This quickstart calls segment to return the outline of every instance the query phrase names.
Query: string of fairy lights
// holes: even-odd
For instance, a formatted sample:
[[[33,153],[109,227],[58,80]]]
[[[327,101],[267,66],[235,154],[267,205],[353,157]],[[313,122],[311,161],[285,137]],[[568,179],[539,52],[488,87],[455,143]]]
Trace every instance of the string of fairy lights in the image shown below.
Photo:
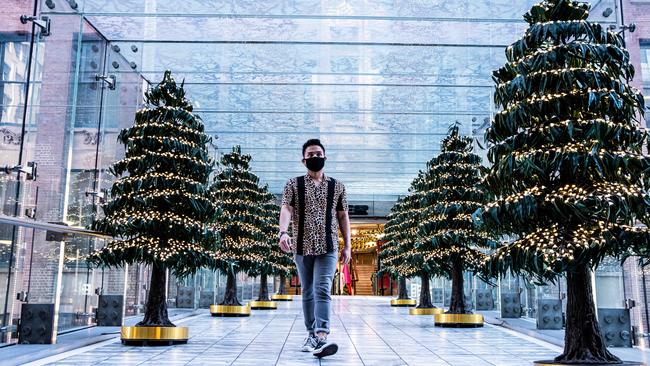
[[[628,97],[632,97],[637,94],[632,87],[628,87],[633,93],[623,92],[619,90],[603,88],[595,89],[589,88],[585,90],[581,89],[573,89],[569,92],[563,92],[559,93],[538,95],[534,93],[525,99],[521,100],[512,100],[507,103],[512,102],[512,105],[508,105],[504,110],[497,112],[497,115],[505,115],[523,107],[525,105],[531,105],[540,102],[551,102],[555,100],[565,98],[568,96],[587,96],[596,93],[609,96],[612,93]]]
[[[616,123],[610,120],[598,118],[588,120],[582,119],[568,119],[557,122],[552,122],[545,125],[536,127],[530,126],[524,128],[518,131],[517,135],[512,136],[502,141],[497,142],[494,146],[497,147],[506,146],[512,143],[512,140],[518,136],[523,136],[531,134],[546,135],[552,130],[558,128],[565,128],[572,126],[581,128],[590,127],[597,125],[604,125],[610,128],[618,128],[623,129],[630,133],[638,131],[642,133],[647,133],[648,129],[638,126],[630,126],[623,123]]]
[[[497,248],[493,255],[483,258],[484,265],[494,274],[503,274],[507,270],[535,275],[545,281],[586,265],[591,267],[608,255],[631,254],[633,241],[645,234],[644,243],[650,238],[648,228],[632,225],[648,205],[648,194],[643,185],[650,160],[641,150],[647,143],[648,131],[638,124],[639,111],[643,111],[643,101],[639,91],[628,83],[634,73],[622,34],[587,21],[589,5],[570,1],[542,1],[526,14],[530,26],[521,38],[506,48],[507,64],[494,73],[497,89],[495,100],[502,110],[498,112],[487,136],[494,165],[485,180],[493,191],[516,192],[506,196],[497,197],[486,205],[482,219],[495,229],[512,237],[513,241]],[[570,167],[572,174],[558,174],[558,170]],[[560,7],[568,7],[581,10],[572,14]],[[568,14],[575,19],[551,19],[560,15],[564,18]],[[567,91],[550,90],[564,85]],[[544,87],[553,81],[553,88]],[[555,57],[545,57],[553,51]]]
[[[152,151],[146,148],[142,148],[142,155],[135,156],[126,158],[120,161],[120,162],[124,164],[128,164],[134,161],[142,161],[146,160],[150,156],[155,156],[155,157],[173,160],[180,159],[190,161],[195,164],[200,166],[209,167],[211,166],[211,163],[203,160],[197,157],[184,155],[177,152],[160,152]]]

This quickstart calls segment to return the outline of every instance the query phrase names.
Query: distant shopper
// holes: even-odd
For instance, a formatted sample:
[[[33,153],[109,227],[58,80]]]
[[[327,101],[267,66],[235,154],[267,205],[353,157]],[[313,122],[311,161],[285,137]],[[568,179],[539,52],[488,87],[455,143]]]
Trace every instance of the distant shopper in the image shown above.
[[[302,162],[308,170],[306,175],[290,179],[284,189],[280,219],[279,245],[286,252],[293,252],[302,287],[302,305],[305,324],[308,334],[302,346],[302,352],[311,352],[318,358],[336,354],[339,345],[327,340],[330,329],[330,316],[331,288],[339,251],[338,231],[340,227],[344,241],[341,259],[344,265],[348,264],[351,256],[350,239],[350,228],[346,192],[343,184],[331,177],[325,176],[323,170],[326,159],[325,149],[318,139],[310,139],[302,147],[303,158]],[[287,234],[290,221],[292,225],[293,239]]]

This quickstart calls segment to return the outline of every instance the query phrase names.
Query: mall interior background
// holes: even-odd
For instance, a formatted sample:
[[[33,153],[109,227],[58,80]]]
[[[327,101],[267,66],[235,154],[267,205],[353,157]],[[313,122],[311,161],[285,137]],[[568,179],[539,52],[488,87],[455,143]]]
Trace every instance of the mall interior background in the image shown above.
[[[493,115],[491,71],[504,64],[504,49],[526,29],[521,17],[536,0],[368,1],[275,0],[267,1],[209,0],[166,1],[146,0],[4,0],[0,20],[0,166],[38,164],[38,178],[32,181],[24,174],[0,174],[0,202],[4,223],[0,227],[0,342],[15,342],[15,329],[22,301],[55,303],[59,310],[59,332],[90,325],[97,300],[96,288],[104,294],[125,294],[127,315],[138,315],[146,298],[148,268],[141,266],[107,269],[89,269],[83,257],[107,240],[82,233],[59,238],[48,237],[46,230],[5,223],[12,217],[27,221],[64,223],[72,227],[88,227],[112,181],[106,168],[123,155],[123,147],[115,143],[119,130],[132,124],[135,111],[142,105],[143,90],[160,79],[164,70],[172,70],[177,80],[184,79],[189,96],[214,139],[214,156],[236,144],[253,156],[252,169],[279,196],[286,179],[304,173],[300,161],[300,146],[309,137],[321,138],[328,151],[327,172],[346,183],[357,233],[357,280],[354,292],[390,295],[391,285],[372,280],[381,223],[396,199],[405,194],[412,179],[438,151],[449,124],[460,120],[463,133],[475,135],[479,140]],[[598,307],[620,308],[632,305],[633,322],[642,345],[649,329],[650,274],[630,259],[622,266],[614,260],[603,263],[593,275]],[[637,67],[636,87],[650,86],[650,10],[650,1],[594,0],[591,18],[610,25],[637,23],[636,33],[627,33],[628,47]],[[564,291],[562,283],[544,286],[511,276],[499,280],[492,292],[498,308],[499,291],[520,291],[526,317],[534,317],[537,298],[562,298]],[[173,308],[179,287],[194,287],[195,306],[213,302],[225,285],[224,277],[204,271],[184,281],[169,280],[168,297]],[[257,292],[255,279],[240,277],[240,299],[251,299]],[[468,275],[466,295],[490,286]],[[435,279],[431,287],[448,291],[448,280]],[[419,290],[417,279],[408,283],[413,298]],[[19,17],[35,16],[46,28]]]

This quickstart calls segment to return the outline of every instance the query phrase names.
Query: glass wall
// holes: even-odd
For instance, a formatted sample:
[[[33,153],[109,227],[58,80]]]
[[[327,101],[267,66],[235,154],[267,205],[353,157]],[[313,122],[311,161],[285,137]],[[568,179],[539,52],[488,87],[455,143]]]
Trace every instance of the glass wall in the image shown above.
[[[147,84],[158,81],[166,68],[173,71],[177,80],[184,79],[188,93],[211,135],[215,136],[214,156],[238,143],[253,156],[252,169],[279,195],[287,179],[305,172],[300,162],[300,146],[308,137],[322,138],[328,154],[327,172],[346,183],[351,204],[368,206],[369,216],[384,216],[427,161],[438,152],[449,124],[457,120],[463,123],[462,132],[481,137],[493,114],[491,71],[505,63],[504,47],[520,37],[526,26],[521,17],[536,0],[514,2],[505,0],[455,1],[254,1],[64,0],[32,1],[6,0],[0,18],[0,166],[17,167],[13,174],[0,174],[0,214],[86,228],[113,181],[106,168],[125,153],[115,138],[121,129],[131,124]],[[59,304],[59,331],[91,324],[92,310],[97,304],[96,292],[126,295],[126,315],[139,315],[146,300],[149,270],[145,265],[103,270],[88,268],[83,258],[104,241],[75,235],[60,241],[47,241],[45,231],[0,224],[0,312],[1,342],[16,341],[12,327],[20,316],[21,300]],[[631,259],[623,266],[609,260],[593,273],[598,307],[629,307],[634,299],[633,318],[641,333],[649,333],[647,274]],[[535,317],[538,299],[564,297],[564,282],[540,287],[530,279],[507,275],[492,292],[498,307],[500,291],[520,292],[525,316]],[[203,271],[183,281],[170,279],[168,293],[172,307],[178,287],[194,286],[197,305],[203,292],[213,291],[213,301],[222,295],[226,278],[211,271]],[[611,24],[617,23],[614,0],[595,1],[591,19]],[[257,279],[238,277],[240,299],[245,301],[257,296]],[[450,289],[450,281],[438,278],[430,284],[442,304]],[[491,286],[467,276],[465,290],[468,297]],[[648,73],[647,48],[643,42],[641,74],[645,80]],[[38,180],[27,176],[30,161],[38,164]],[[412,296],[418,296],[419,280],[408,281]],[[43,29],[32,20],[20,21],[22,15],[50,23]]]
[[[398,195],[406,193],[409,183],[438,150],[450,124],[457,120],[463,123],[463,133],[480,135],[493,114],[491,72],[505,62],[504,47],[522,35],[526,25],[521,17],[535,1],[490,0],[441,2],[405,1],[292,1],[276,0],[260,2],[224,1],[133,1],[87,1],[82,8],[87,18],[122,50],[148,80],[157,80],[165,69],[173,70],[179,79],[185,79],[189,94],[221,151],[237,144],[253,155],[252,168],[279,195],[287,178],[305,173],[300,161],[300,146],[309,137],[322,138],[328,153],[327,172],[346,183],[351,203],[370,206],[369,215],[385,216]],[[613,23],[615,16],[602,16],[603,9],[614,6],[614,0],[600,1],[592,13],[593,18]],[[135,46],[144,57],[130,51]]]
[[[42,2],[8,1],[0,15],[0,116],[0,166],[14,168],[12,174],[0,174],[0,206],[3,215],[86,228],[97,213],[101,190],[111,185],[105,173],[106,166],[124,154],[116,142],[117,131],[132,122],[134,113],[141,102],[144,79],[130,67],[129,62],[113,51],[111,43],[67,1]],[[105,241],[76,235],[50,240],[44,230],[29,229],[0,223],[0,304],[2,328],[0,342],[14,342],[22,303],[52,303],[56,305],[59,332],[92,324],[93,309],[97,304],[96,293],[125,294],[127,277],[135,275],[128,269],[95,270],[88,268],[85,259],[88,253],[104,245]],[[30,177],[29,164],[37,163],[37,180]],[[131,309],[141,298],[134,296],[126,301]]]

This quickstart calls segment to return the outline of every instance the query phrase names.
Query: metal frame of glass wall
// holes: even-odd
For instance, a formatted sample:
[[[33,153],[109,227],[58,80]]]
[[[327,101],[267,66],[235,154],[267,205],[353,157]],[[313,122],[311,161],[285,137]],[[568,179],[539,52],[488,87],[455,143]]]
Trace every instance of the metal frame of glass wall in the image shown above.
[[[26,173],[0,174],[0,202],[3,215],[85,227],[98,211],[99,199],[112,182],[105,169],[124,153],[115,140],[119,130],[131,124],[147,83],[156,81],[166,68],[173,71],[177,80],[184,79],[190,97],[216,141],[215,155],[238,143],[253,156],[253,168],[277,195],[287,178],[304,172],[300,162],[300,146],[307,137],[321,137],[328,150],[328,172],[346,183],[351,203],[369,205],[371,215],[384,216],[397,197],[405,193],[411,180],[436,152],[450,122],[462,121],[464,133],[480,136],[493,114],[491,71],[504,63],[503,48],[521,35],[525,26],[520,17],[535,1],[492,0],[441,2],[403,1],[357,2],[299,1],[274,0],[261,2],[150,1],[132,0],[99,1],[37,0],[33,2],[10,0],[0,15],[0,166],[27,166],[28,161],[38,163],[39,179],[26,181]],[[146,296],[148,269],[139,265],[127,269],[91,270],[81,258],[103,243],[74,235],[63,244],[45,241],[45,231],[0,224],[0,301],[2,342],[15,341],[14,326],[21,313],[17,293],[28,292],[29,302],[59,302],[59,331],[89,325],[97,298],[93,290],[100,287],[104,293],[126,293],[126,315],[138,315]],[[628,279],[646,275],[632,263],[622,267],[608,262],[594,274],[599,306],[622,307],[627,297],[638,301],[632,317],[642,333],[649,333],[644,320],[646,291]],[[501,278],[494,296],[497,303],[500,290],[521,290],[526,315],[533,317],[537,298],[562,297],[562,286],[535,286],[523,278]],[[179,287],[194,286],[196,304],[205,296],[217,300],[224,277],[205,271],[183,281],[170,280],[168,293],[171,304]],[[618,1],[602,0],[591,15],[600,21],[617,24],[618,11],[605,18],[603,9],[618,6]],[[255,280],[241,276],[241,298],[246,301],[256,294]],[[468,277],[467,292],[487,286]],[[432,287],[445,288],[449,284],[437,278]],[[37,19],[21,22],[21,15]]]

